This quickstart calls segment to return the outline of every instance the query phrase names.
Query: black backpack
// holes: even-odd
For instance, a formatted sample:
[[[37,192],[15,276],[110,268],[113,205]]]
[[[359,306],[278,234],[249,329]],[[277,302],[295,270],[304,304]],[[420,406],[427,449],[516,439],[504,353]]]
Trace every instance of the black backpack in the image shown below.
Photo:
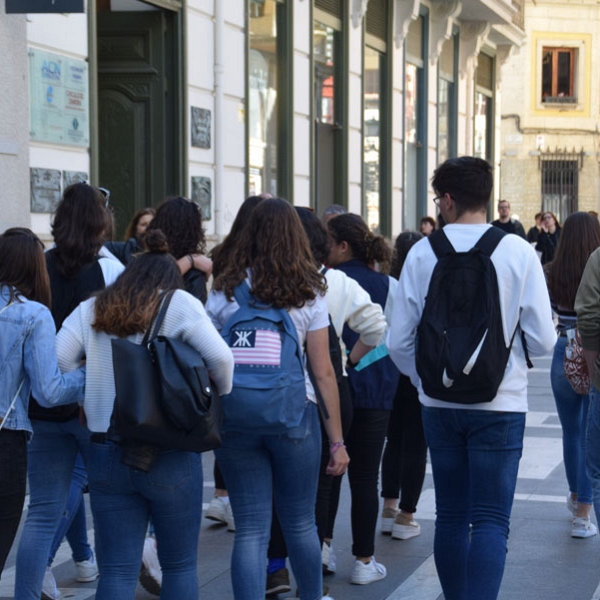
[[[490,257],[505,233],[492,225],[469,252],[456,252],[442,229],[434,231],[428,239],[438,260],[432,274],[421,320],[417,328],[416,347],[416,367],[426,396],[440,400],[463,404],[470,404],[493,401],[503,379],[514,336],[507,348],[504,338],[497,275]]]

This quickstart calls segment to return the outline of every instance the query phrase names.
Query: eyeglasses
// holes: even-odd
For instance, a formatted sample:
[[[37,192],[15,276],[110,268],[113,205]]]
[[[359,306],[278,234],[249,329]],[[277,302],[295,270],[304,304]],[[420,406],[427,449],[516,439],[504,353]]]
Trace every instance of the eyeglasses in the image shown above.
[[[436,206],[439,207],[439,203],[441,199],[446,195],[444,194],[437,196],[433,198],[433,201]]]

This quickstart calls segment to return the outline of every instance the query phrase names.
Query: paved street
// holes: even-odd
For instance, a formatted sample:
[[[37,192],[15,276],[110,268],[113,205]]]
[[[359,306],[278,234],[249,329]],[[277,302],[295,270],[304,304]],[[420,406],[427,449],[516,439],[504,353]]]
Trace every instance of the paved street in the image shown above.
[[[549,383],[550,357],[535,360],[535,369],[530,372],[530,411],[528,415],[524,455],[521,462],[513,515],[506,570],[499,600],[518,600],[525,597],[529,600],[600,600],[600,539],[596,537],[586,540],[570,538],[570,516],[565,505],[567,488],[562,461],[561,433]],[[387,567],[388,575],[385,580],[366,586],[351,586],[349,580],[352,563],[349,518],[349,492],[345,483],[336,526],[334,545],[338,558],[338,572],[324,579],[334,600],[441,600],[441,590],[436,576],[432,553],[434,506],[432,478],[429,468],[417,516],[422,528],[422,535],[407,541],[400,541],[378,534],[376,540],[376,559]],[[230,580],[229,557],[234,535],[205,519],[201,531],[199,568],[202,598],[209,600],[233,600]],[[87,600],[94,598],[94,584],[77,584],[67,543],[60,548],[55,564],[54,572],[65,599]],[[13,598],[15,552],[13,547],[0,586],[0,599]],[[205,456],[205,509],[212,495],[212,456]],[[150,600],[155,598],[139,588],[135,600]]]

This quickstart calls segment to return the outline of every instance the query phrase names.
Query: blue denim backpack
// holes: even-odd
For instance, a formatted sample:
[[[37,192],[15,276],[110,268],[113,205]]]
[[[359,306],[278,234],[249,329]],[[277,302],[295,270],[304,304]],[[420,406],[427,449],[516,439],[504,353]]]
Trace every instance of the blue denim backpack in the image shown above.
[[[250,431],[254,433],[278,435],[298,426],[302,420],[307,402],[303,355],[295,326],[286,310],[261,303],[250,292],[249,285],[245,281],[234,289],[234,295],[239,307],[226,323],[221,333],[234,355],[234,370],[232,391],[221,399],[224,414],[223,429],[230,431]]]

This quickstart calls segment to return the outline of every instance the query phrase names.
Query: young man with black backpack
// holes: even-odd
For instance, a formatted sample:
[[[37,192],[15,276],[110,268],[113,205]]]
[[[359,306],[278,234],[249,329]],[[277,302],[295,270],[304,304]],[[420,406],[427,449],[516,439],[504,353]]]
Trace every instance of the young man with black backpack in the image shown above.
[[[425,435],[429,447],[436,494],[436,522],[433,556],[446,600],[496,600],[505,566],[509,522],[523,442],[527,404],[527,355],[540,356],[551,352],[556,339],[548,296],[540,262],[530,245],[518,236],[505,234],[485,222],[493,181],[492,167],[484,160],[470,156],[446,160],[435,172],[431,184],[437,195],[435,201],[447,226],[416,244],[408,254],[399,283],[388,341],[389,355],[401,371],[410,377],[419,392]]]

